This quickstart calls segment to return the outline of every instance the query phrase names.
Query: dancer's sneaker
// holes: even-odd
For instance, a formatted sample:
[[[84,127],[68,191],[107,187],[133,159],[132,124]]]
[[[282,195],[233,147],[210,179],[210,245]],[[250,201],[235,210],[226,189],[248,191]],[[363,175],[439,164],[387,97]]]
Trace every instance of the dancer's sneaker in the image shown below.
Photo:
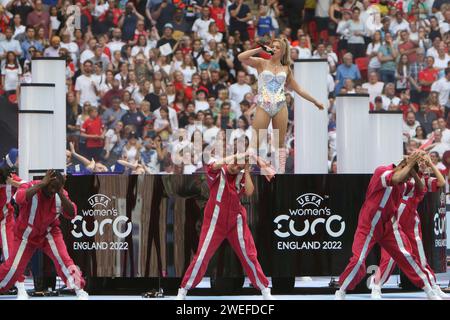
[[[436,284],[432,287],[433,289],[433,290],[439,297],[444,298],[449,298],[449,295],[447,293],[443,292],[441,288]]]
[[[262,293],[263,300],[275,300],[275,298],[271,295],[271,291],[270,288],[265,288],[261,290],[261,295]]]
[[[89,294],[85,291],[82,289],[78,289],[75,291],[78,298],[78,300],[89,300]]]
[[[335,292],[335,300],[345,300],[346,296],[346,292],[342,290],[341,291],[340,289]]]
[[[17,300],[28,300],[29,298],[29,296],[25,288],[25,284],[22,282],[16,282],[15,287],[16,285],[17,291]]]
[[[426,294],[428,299],[431,300],[442,300],[442,298],[430,287],[426,288],[425,287],[424,290]]]
[[[186,298],[187,292],[188,292],[187,290],[183,288],[179,288],[178,293],[175,299],[176,300],[185,300]]]

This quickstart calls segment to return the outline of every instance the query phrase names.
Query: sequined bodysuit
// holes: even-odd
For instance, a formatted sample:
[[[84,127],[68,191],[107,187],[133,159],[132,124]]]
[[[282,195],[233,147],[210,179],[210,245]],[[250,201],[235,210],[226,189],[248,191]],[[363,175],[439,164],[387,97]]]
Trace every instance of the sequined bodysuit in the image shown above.
[[[285,71],[281,71],[276,74],[268,70],[265,70],[259,74],[258,79],[258,97],[257,101],[259,106],[265,110],[270,116],[270,117],[274,117],[282,108],[286,106],[286,100],[285,93],[284,89],[287,75]]]

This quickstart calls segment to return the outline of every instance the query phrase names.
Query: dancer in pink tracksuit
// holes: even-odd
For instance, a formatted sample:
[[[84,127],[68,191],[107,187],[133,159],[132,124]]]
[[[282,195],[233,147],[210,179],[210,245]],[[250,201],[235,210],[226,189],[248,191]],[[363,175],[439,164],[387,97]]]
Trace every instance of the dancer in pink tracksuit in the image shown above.
[[[422,201],[427,192],[436,192],[441,187],[445,185],[445,179],[437,168],[432,162],[429,155],[425,154],[420,165],[421,170],[424,171],[427,167],[431,169],[433,174],[436,178],[425,175],[420,178],[419,183],[414,183],[413,187],[407,192],[403,196],[397,212],[397,219],[403,231],[408,238],[412,248],[412,254],[419,260],[422,267],[426,273],[434,291],[438,293],[441,297],[448,297],[436,283],[436,278],[434,272],[428,264],[422,242],[422,236],[420,218],[417,209],[418,204]],[[395,261],[386,250],[381,249],[381,258],[379,268],[373,278],[372,289],[372,299],[381,299],[381,287],[389,278],[395,267]]]
[[[16,175],[9,172],[9,168],[4,167],[1,170],[3,174],[0,178],[0,244],[1,244],[4,261],[8,260],[10,254],[13,250],[14,246],[14,231],[15,225],[14,208],[11,203],[12,198],[17,189],[20,185],[26,182]],[[25,278],[22,274],[15,284],[18,291],[17,294],[17,298],[21,300],[29,299],[25,287],[24,282]]]
[[[222,242],[227,239],[240,260],[246,272],[254,287],[260,289],[264,299],[272,299],[268,286],[268,282],[257,259],[257,252],[250,229],[247,224],[247,216],[245,208],[241,205],[239,197],[243,194],[249,196],[253,193],[254,187],[251,177],[249,164],[235,164],[236,160],[242,163],[244,158],[248,157],[247,153],[236,154],[223,159],[212,162],[207,166],[207,180],[210,190],[210,196],[205,208],[202,228],[197,252],[185,274],[177,296],[179,300],[185,299],[188,290],[194,288],[202,279],[206,271],[209,261]]]
[[[412,254],[412,249],[407,236],[404,233],[396,218],[396,213],[402,196],[406,187],[411,187],[404,184],[412,177],[419,180],[417,173],[418,163],[421,157],[421,152],[417,151],[406,160],[404,160],[396,167],[392,165],[378,167],[371,178],[368,188],[365,201],[361,209],[352,247],[353,256],[339,279],[340,289],[336,291],[335,296],[337,300],[345,299],[346,290],[351,290],[361,281],[366,274],[365,259],[376,242],[389,253],[412,283],[424,290],[429,299],[441,300],[441,298],[433,289],[427,276],[419,261]]]
[[[76,214],[77,207],[69,198],[64,186],[65,178],[57,172],[50,169],[42,180],[22,184],[14,196],[16,202],[19,206],[19,216],[16,222],[15,231],[15,241],[8,260],[0,266],[0,292],[8,290],[23,274],[28,263],[36,249],[40,249],[53,260],[58,275],[62,278],[69,288],[74,289],[79,299],[86,300],[89,296],[83,289],[85,282],[78,268],[73,262],[68,253],[59,224],[59,214],[69,219],[73,219]]]

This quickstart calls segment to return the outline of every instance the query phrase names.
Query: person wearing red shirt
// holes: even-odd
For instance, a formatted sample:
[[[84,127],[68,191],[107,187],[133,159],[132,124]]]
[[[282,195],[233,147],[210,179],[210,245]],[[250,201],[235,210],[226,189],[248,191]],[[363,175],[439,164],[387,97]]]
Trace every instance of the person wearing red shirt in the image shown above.
[[[217,26],[219,32],[223,33],[225,37],[226,30],[225,23],[225,8],[221,6],[221,0],[213,0],[212,2],[212,6],[208,7],[210,8],[210,13],[211,17],[215,22]]]
[[[431,87],[434,82],[438,80],[438,78],[439,70],[433,67],[435,58],[431,56],[426,57],[426,68],[418,73],[418,80],[421,87],[421,99],[423,100],[427,98],[431,90]]]
[[[98,162],[104,147],[105,129],[101,119],[98,114],[98,110],[92,106],[89,110],[89,117],[83,124],[81,131],[81,137],[86,138],[86,157],[89,159],[93,159]]]
[[[433,289],[437,293],[443,298],[448,297],[436,283],[436,278],[434,272],[428,264],[422,242],[422,235],[420,221],[420,217],[417,211],[417,207],[424,197],[427,192],[436,192],[445,185],[445,180],[436,166],[434,166],[429,155],[424,155],[422,163],[420,165],[420,169],[423,173],[429,167],[437,178],[432,177],[420,174],[420,178],[419,183],[415,183],[408,193],[403,195],[397,214],[397,219],[403,231],[410,241],[412,248],[412,254],[419,259],[421,265],[427,274]],[[381,299],[381,287],[389,278],[395,267],[395,263],[393,259],[386,250],[381,249],[381,258],[379,268],[372,279],[373,280],[372,289],[372,299]]]
[[[386,250],[413,284],[423,289],[429,299],[438,300],[442,299],[434,290],[420,262],[412,253],[411,244],[399,225],[396,214],[401,198],[405,190],[412,187],[412,183],[406,184],[412,176],[416,182],[421,179],[417,176],[418,164],[424,151],[415,151],[408,159],[404,160],[398,165],[381,166],[376,169],[370,181],[366,194],[366,198],[359,215],[357,229],[355,233],[352,249],[353,254],[346,268],[339,278],[340,288],[335,294],[336,301],[345,299],[346,291],[351,290],[363,279],[366,274],[365,261],[369,252],[376,243]]]
[[[13,196],[18,188],[26,182],[15,174],[10,172],[14,169],[7,161],[0,164],[0,242],[4,261],[7,261],[14,249],[14,233],[15,223],[14,212],[15,210],[11,202]],[[20,275],[15,284],[17,291],[17,300],[25,300],[29,298],[25,288],[24,282],[25,278],[23,275]],[[7,154],[10,155],[11,151]]]
[[[40,249],[54,261],[56,271],[70,289],[74,289],[79,299],[88,300],[88,295],[83,289],[85,282],[80,271],[69,256],[60,227],[59,214],[70,220],[77,215],[77,207],[70,199],[67,192],[64,188],[65,179],[60,173],[50,169],[42,180],[36,180],[21,185],[13,198],[19,206],[19,215],[16,222],[14,247],[8,260],[0,266],[0,292],[4,292],[12,287],[23,274],[28,263],[36,250]]]
[[[240,261],[254,287],[260,290],[265,300],[273,299],[270,293],[269,283],[257,259],[257,252],[251,232],[247,224],[247,213],[240,201],[240,196],[244,194],[249,197],[255,189],[250,174],[250,167],[247,161],[248,153],[238,153],[235,142],[235,154],[221,159],[212,159],[206,168],[207,180],[210,191],[210,196],[205,208],[203,222],[197,251],[184,276],[176,300],[185,300],[188,290],[195,288],[206,272],[209,261],[222,242],[227,239]]]

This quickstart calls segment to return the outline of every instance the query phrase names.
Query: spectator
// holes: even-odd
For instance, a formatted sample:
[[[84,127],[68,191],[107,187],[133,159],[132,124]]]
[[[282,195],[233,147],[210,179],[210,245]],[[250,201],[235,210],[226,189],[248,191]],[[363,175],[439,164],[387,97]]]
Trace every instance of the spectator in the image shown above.
[[[361,11],[357,6],[352,9],[352,19],[347,22],[348,33],[349,35],[347,42],[348,44],[348,51],[352,53],[354,58],[365,57],[365,44],[364,37],[366,34],[366,28],[364,24],[360,19],[360,15]]]
[[[408,21],[404,19],[402,10],[397,10],[395,14],[395,19],[392,20],[390,24],[390,30],[391,34],[397,36],[398,32],[405,30],[409,32],[410,30]]]
[[[412,102],[417,104],[421,101],[420,95],[421,87],[420,89],[419,78],[419,73],[426,68],[426,64],[424,60],[425,56],[425,50],[422,48],[417,48],[416,51],[417,56],[416,62],[412,63],[410,66],[410,80],[411,100]]]
[[[98,106],[97,93],[94,81],[92,77],[92,70],[93,66],[92,61],[88,60],[83,63],[83,74],[79,76],[76,80],[75,85],[75,89],[77,100],[79,105],[84,105],[85,102],[89,102],[91,106],[96,107]]]
[[[395,95],[395,87],[394,83],[387,83],[385,86],[384,90],[384,94],[382,96],[383,104],[383,108],[386,110],[398,110],[400,99],[396,96]]]
[[[159,97],[159,104],[160,106],[156,109],[154,111],[153,115],[154,115],[156,119],[162,119],[162,116],[160,112],[161,108],[167,108],[168,114],[168,118],[170,122],[171,129],[174,130],[178,130],[179,127],[177,114],[175,110],[169,106],[168,98],[166,94],[162,93]]]
[[[420,126],[420,123],[415,119],[415,115],[414,112],[408,112],[403,124],[403,128],[404,142],[408,141],[416,135],[416,128]]]
[[[18,65],[16,54],[12,51],[8,51],[6,54],[5,62],[1,69],[3,89],[7,95],[14,94],[19,92],[19,79],[22,74],[22,70],[19,64]]]
[[[445,70],[445,77],[442,78],[432,83],[431,90],[439,93],[439,103],[440,105],[445,107],[445,118],[447,119],[448,114],[450,109],[450,99],[449,101],[450,93],[450,68],[447,67]]]
[[[244,2],[243,0],[231,0],[232,4],[228,8],[230,13],[229,32],[230,35],[235,35],[236,31],[239,32],[241,41],[244,41],[249,39],[247,28],[247,22],[252,19],[250,9]]]
[[[108,130],[111,129],[115,128],[117,124],[123,117],[127,112],[120,107],[121,101],[120,97],[116,96],[112,98],[112,102],[111,106],[106,109],[103,113],[102,115],[102,119],[103,123]]]
[[[434,130],[438,128],[437,117],[435,113],[430,111],[428,107],[428,106],[424,104],[420,104],[420,109],[416,114],[416,118],[420,123],[421,127],[423,128],[425,132],[429,133],[428,135],[434,131]],[[428,136],[426,137],[429,138]]]
[[[44,52],[44,57],[58,57],[60,56],[59,51],[61,47],[60,46],[60,39],[58,36],[54,36],[51,38],[50,45],[52,46],[47,47]]]
[[[35,39],[35,32],[36,34],[34,27],[28,26],[27,25],[26,32],[26,36],[21,46],[22,46],[22,52],[23,56],[22,57],[26,60],[30,60],[31,62],[31,55],[29,51],[30,46],[35,48],[35,50],[42,51],[44,50],[42,44]]]
[[[443,106],[440,105],[439,100],[439,93],[435,91],[431,91],[429,96],[425,102],[424,104],[425,104],[430,111],[431,112],[435,113],[438,118],[444,117],[444,110]]]
[[[338,66],[336,74],[336,81],[335,93],[338,94],[341,90],[341,89],[344,85],[346,79],[350,79],[354,81],[357,80],[361,79],[361,76],[358,67],[354,64],[353,63],[353,55],[350,53],[346,53],[343,58],[344,62],[344,63]]]
[[[246,83],[245,82],[246,73],[243,71],[238,71],[237,76],[237,82],[233,84],[229,87],[229,94],[230,100],[234,101],[234,102],[237,106],[244,98],[245,94],[251,92],[252,90],[250,86]]]
[[[369,95],[369,102],[374,103],[375,98],[381,95],[384,87],[384,83],[378,80],[378,76],[376,72],[372,71],[371,73],[370,71],[368,78],[368,82],[362,84],[362,88],[366,90]]]
[[[406,54],[402,54],[400,57],[395,73],[396,83],[396,91],[399,95],[399,93],[404,91],[409,88],[411,75],[409,66],[408,57]]]
[[[140,135],[133,131],[128,135],[128,141],[126,144],[123,148],[122,155],[121,159],[131,164],[136,164],[139,162],[140,158],[140,151],[141,147],[138,140],[139,136]]]
[[[433,138],[434,136],[433,143],[429,146],[424,149],[430,153],[437,153],[441,159],[443,155],[448,149],[450,147],[445,143],[442,142],[442,134],[440,129],[438,129],[434,131],[434,133]]]
[[[378,58],[381,64],[380,69],[380,80],[386,83],[389,82],[395,82],[395,76],[396,64],[395,62],[398,55],[398,51],[394,46],[392,37],[390,32],[386,32],[384,37],[385,39],[383,45],[379,48],[378,53]]]
[[[292,47],[293,49],[297,49],[298,51],[298,59],[308,59],[312,56],[310,47],[308,47],[308,44],[306,36],[300,36],[298,46]]]
[[[145,121],[145,117],[143,113],[137,109],[136,103],[134,99],[130,99],[128,103],[129,110],[122,116],[121,120],[125,126],[131,125],[136,129],[135,133],[136,133],[138,137],[142,136],[142,132]]]
[[[438,75],[439,71],[438,70],[434,68],[434,60],[435,60],[432,56],[428,56],[426,59],[426,68],[425,68],[418,74],[418,78],[421,90],[421,94],[420,95],[421,101],[423,101],[427,99],[429,94],[431,90],[431,85],[438,79]]]
[[[14,54],[19,58],[22,54],[22,49],[18,40],[13,39],[13,29],[9,27],[7,27],[5,33],[5,39],[1,41],[0,42],[0,61],[4,59],[6,57],[6,53],[10,51],[15,53]]]
[[[99,161],[104,147],[104,141],[106,130],[105,132],[104,127],[100,117],[99,117],[97,108],[90,107],[88,112],[90,117],[86,119],[81,127],[81,137],[86,139],[85,147],[86,145],[85,154],[86,158],[90,159],[94,159],[95,161]]]
[[[15,17],[17,14],[22,22],[26,22],[27,20],[28,15],[32,12],[35,5],[32,0],[21,0],[19,1],[9,0],[6,5],[6,9],[10,11]]]
[[[166,44],[169,44],[171,48],[172,52],[175,48],[176,41],[173,37],[173,26],[171,23],[167,23],[164,25],[162,37],[158,40],[157,45],[158,48]]]
[[[223,7],[222,2],[221,0],[212,0],[212,5],[210,6],[210,10],[211,18],[214,20],[218,30],[220,33],[225,34],[226,32],[225,17],[225,13],[226,9]]]
[[[437,56],[435,57],[435,61],[433,66],[438,70],[444,72],[444,71],[448,66],[449,61],[450,63],[450,56],[446,53],[447,48],[446,44],[442,41],[439,45],[437,52]]]
[[[381,66],[380,61],[378,58],[378,51],[380,48],[382,44],[381,37],[381,32],[379,31],[375,31],[374,36],[373,34],[372,40],[367,47],[366,54],[369,59],[368,69],[368,73],[371,74],[372,72],[376,72],[377,73],[380,67]]]
[[[274,29],[275,29],[272,22],[272,17],[268,15],[268,7],[260,3],[259,7],[258,16],[256,17],[255,24],[257,29],[257,33],[258,37],[262,37],[266,35],[273,37],[274,35]]]
[[[103,157],[106,162],[107,166],[110,166],[116,163],[119,158],[117,154],[112,152],[113,149],[119,144],[124,126],[122,122],[121,121],[117,121],[114,126],[108,129],[105,135],[105,142],[104,149],[105,153]]]
[[[31,26],[37,30],[37,29],[42,27],[44,32],[43,36],[48,39],[52,36],[51,32],[52,32],[50,17],[49,12],[45,11],[43,5],[42,0],[36,0],[34,6],[34,10],[27,15],[26,22],[28,26]]]
[[[209,27],[211,23],[214,23],[214,21],[210,16],[210,8],[207,6],[203,6],[201,9],[201,17],[195,20],[195,21],[192,27],[192,31],[200,38],[204,40],[205,40],[208,32]]]
[[[403,54],[407,56],[408,60],[408,63],[412,64],[412,63],[416,62],[417,59],[416,54],[416,50],[418,46],[416,43],[410,40],[408,31],[407,30],[404,30],[400,31],[400,40],[398,44],[398,50],[399,54],[403,55]]]

